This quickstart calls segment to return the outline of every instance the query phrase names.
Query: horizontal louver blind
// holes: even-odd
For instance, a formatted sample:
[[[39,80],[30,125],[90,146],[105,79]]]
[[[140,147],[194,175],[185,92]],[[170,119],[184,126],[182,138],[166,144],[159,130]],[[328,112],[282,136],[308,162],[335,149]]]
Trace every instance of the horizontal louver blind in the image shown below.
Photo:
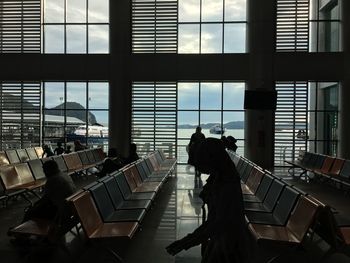
[[[308,125],[307,121],[308,119],[307,111],[308,105],[308,82],[283,82],[276,84],[276,89],[278,93],[277,100],[277,106],[275,114],[275,166],[285,166],[283,159],[294,160],[298,157],[299,150],[305,150],[307,145],[306,138],[298,138],[297,135],[299,130],[305,130],[307,133]]]
[[[24,148],[40,144],[41,124],[40,112],[41,98],[41,82],[0,82],[0,103],[1,117],[0,115],[1,124],[0,135],[2,139],[1,144],[1,149],[18,148]]]
[[[171,0],[134,0],[132,4],[132,53],[177,53],[177,1]]]
[[[41,53],[41,0],[2,0],[0,3],[0,53]]]
[[[294,51],[307,52],[309,48],[309,0],[277,0],[277,17],[276,40],[276,51],[281,52],[289,52]]]
[[[168,156],[175,157],[176,147],[176,116],[177,103],[176,94],[176,82],[134,82],[132,88],[132,141],[138,145],[138,152],[145,154],[156,149],[162,149]]]

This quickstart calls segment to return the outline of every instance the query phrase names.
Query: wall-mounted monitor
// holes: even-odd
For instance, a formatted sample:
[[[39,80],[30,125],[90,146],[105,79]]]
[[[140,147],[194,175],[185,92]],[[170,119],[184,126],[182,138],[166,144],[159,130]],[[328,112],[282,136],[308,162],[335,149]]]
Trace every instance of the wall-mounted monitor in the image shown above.
[[[269,91],[263,90],[265,91],[257,90],[246,90],[245,92],[244,105],[244,109],[255,109],[260,110],[258,109],[265,110],[274,110],[276,109],[277,97],[277,91]]]

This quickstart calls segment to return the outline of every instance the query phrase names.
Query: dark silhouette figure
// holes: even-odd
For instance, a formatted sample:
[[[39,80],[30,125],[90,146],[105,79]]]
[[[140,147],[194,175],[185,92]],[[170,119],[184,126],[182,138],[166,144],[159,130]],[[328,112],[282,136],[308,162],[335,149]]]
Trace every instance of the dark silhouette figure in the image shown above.
[[[231,150],[235,152],[236,152],[237,148],[238,148],[236,144],[237,140],[232,136],[227,136],[227,144],[226,148],[229,150]]]
[[[194,178],[194,188],[192,192],[189,189],[188,194],[189,200],[192,207],[194,208],[195,212],[196,215],[199,216],[201,212],[202,202],[200,202],[199,195],[202,190],[203,186],[203,182],[201,178],[196,176]]]
[[[109,157],[107,157],[104,161],[103,166],[100,172],[96,174],[98,175],[97,176],[101,178],[113,172],[118,170],[124,166],[121,162],[118,162],[118,160],[113,160]]]
[[[196,150],[199,143],[205,139],[205,135],[200,131],[202,130],[200,126],[199,125],[196,129],[196,132],[192,134],[188,147],[189,151],[187,152],[189,153],[188,164],[193,165],[194,165],[195,153],[196,155],[197,150]],[[198,171],[196,167],[195,168],[195,176],[200,176],[200,172]]]
[[[54,150],[54,154],[56,155],[60,155],[64,153],[64,147],[63,149],[62,144],[63,143],[59,142],[58,141],[57,146]]]
[[[139,159],[139,157],[137,153],[137,145],[135,143],[131,143],[130,146],[130,151],[129,155],[126,159],[126,164],[127,164],[131,163]]]
[[[116,148],[109,148],[107,156],[107,158],[105,158],[102,168],[98,174],[97,172],[97,176],[101,178],[102,177],[106,176],[106,175],[118,170],[122,168],[125,164],[124,160],[123,159],[119,154]]]
[[[79,141],[81,140],[75,140],[74,143],[74,151],[77,151],[75,152],[79,151],[87,149],[88,148]]]
[[[229,147],[228,146],[228,142],[229,143],[226,136],[222,135],[224,136],[221,136],[221,140],[223,143],[225,148]]]
[[[43,147],[43,151],[42,158],[54,156],[54,154],[50,146],[45,144]]]
[[[54,219],[58,212],[62,212],[65,208],[65,199],[74,193],[76,188],[70,176],[65,173],[61,172],[57,164],[54,160],[49,160],[43,164],[43,170],[47,179],[44,189],[44,193],[42,197],[31,207],[26,211],[24,217],[23,222],[34,218],[51,219],[49,220]]]
[[[67,144],[66,149],[64,153],[66,153],[67,154],[72,152],[71,147],[71,145],[68,145]]]
[[[211,263],[215,262],[222,263],[243,263],[248,262],[248,246],[249,234],[245,223],[243,202],[239,175],[234,165],[225,149],[221,140],[212,138],[208,138],[199,144],[195,159],[195,165],[199,171],[210,175],[200,195],[203,201],[208,206],[208,215],[207,220],[192,233],[179,240],[172,243],[166,248],[168,253],[174,255],[184,249],[188,249],[197,245],[202,244],[202,263]]]

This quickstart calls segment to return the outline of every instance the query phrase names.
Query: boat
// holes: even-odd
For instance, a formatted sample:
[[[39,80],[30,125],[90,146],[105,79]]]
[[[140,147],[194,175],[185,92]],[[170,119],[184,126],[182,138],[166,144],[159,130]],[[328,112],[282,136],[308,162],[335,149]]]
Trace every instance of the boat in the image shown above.
[[[98,125],[89,125],[87,129],[85,124],[80,126],[78,126],[74,132],[74,135],[81,136],[86,136],[86,132],[88,135],[88,137],[98,137],[103,138],[108,137],[108,127],[106,127]]]
[[[220,135],[224,134],[225,130],[225,128],[224,128],[219,125],[214,125],[214,126],[210,128],[209,132],[212,134],[222,134]]]

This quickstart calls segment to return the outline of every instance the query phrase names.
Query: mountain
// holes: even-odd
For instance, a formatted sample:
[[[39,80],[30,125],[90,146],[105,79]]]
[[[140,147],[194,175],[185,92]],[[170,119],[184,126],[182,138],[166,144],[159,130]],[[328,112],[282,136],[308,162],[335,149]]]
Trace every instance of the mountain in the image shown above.
[[[66,116],[70,117],[74,117],[86,122],[86,114],[85,110],[86,110],[81,104],[74,102],[67,102],[66,105]],[[45,109],[45,114],[61,116],[62,114],[62,110],[64,110],[64,105],[63,103],[51,109]],[[95,115],[90,112],[88,112],[88,124],[93,124],[97,123]]]
[[[233,122],[229,122],[223,125],[225,129],[243,129],[244,127],[244,121],[231,121]],[[197,125],[185,124],[181,125],[178,125],[178,128],[183,129],[194,129],[198,126]],[[200,126],[204,129],[209,129],[215,125],[219,124],[217,123],[205,123],[207,124],[203,124]]]

